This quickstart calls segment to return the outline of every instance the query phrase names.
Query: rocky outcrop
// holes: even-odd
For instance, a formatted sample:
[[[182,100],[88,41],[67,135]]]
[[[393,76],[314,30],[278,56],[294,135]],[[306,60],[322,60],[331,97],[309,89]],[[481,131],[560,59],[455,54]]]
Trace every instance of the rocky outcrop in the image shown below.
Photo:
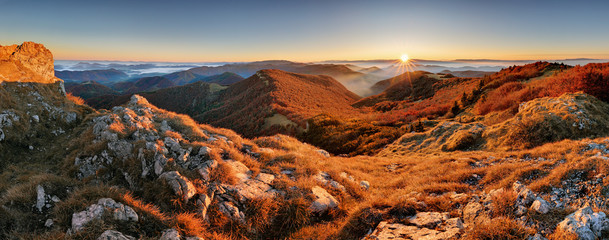
[[[591,240],[603,238],[609,235],[609,220],[604,212],[594,212],[588,205],[587,207],[581,208],[575,212],[567,216],[563,221],[558,224],[557,229],[566,232],[572,233],[577,235],[578,239]]]
[[[124,221],[133,221],[137,222],[139,218],[136,212],[132,208],[121,203],[116,202],[112,199],[108,198],[99,199],[97,204],[93,204],[86,208],[86,210],[73,214],[72,217],[71,227],[72,232],[77,232],[83,229],[86,224],[96,219],[101,219],[101,218],[105,212],[109,212],[115,220]]]
[[[49,83],[53,83],[61,80],[55,78],[54,71],[54,62],[52,53],[41,44],[30,42],[24,42],[23,44],[19,45],[0,46],[0,82],[26,82]]]

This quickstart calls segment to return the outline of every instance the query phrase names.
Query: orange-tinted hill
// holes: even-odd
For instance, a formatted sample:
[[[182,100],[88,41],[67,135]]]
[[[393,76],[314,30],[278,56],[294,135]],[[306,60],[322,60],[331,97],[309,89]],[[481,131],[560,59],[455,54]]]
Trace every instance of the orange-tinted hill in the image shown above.
[[[428,72],[420,71],[408,72],[389,79],[384,80],[377,83],[370,89],[374,92],[379,94],[368,97],[362,99],[355,104],[355,106],[371,106],[377,103],[385,101],[419,100],[433,96],[434,92],[434,88],[433,87],[436,82],[440,81],[439,77],[434,76],[436,75]]]
[[[216,108],[194,117],[204,122],[208,122],[213,125],[231,128],[249,137],[264,134],[271,134],[279,132],[286,133],[291,133],[306,127],[306,120],[323,112],[342,117],[358,115],[358,111],[349,105],[361,98],[348,90],[332,77],[321,75],[312,75],[291,73],[280,70],[262,70],[242,81],[232,85],[222,93],[218,101],[220,105]]]

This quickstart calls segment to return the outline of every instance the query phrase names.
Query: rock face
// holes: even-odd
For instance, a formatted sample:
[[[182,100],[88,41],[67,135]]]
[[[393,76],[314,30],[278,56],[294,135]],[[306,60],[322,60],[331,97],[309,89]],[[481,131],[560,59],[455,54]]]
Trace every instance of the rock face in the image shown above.
[[[20,45],[0,46],[0,82],[6,81],[9,82],[28,82],[49,83],[53,83],[60,80],[54,76],[54,63],[52,53],[41,44],[30,42],[25,42]]]
[[[116,203],[113,199],[107,198],[98,199],[98,203],[90,205],[86,210],[76,213],[72,214],[72,231],[75,232],[82,230],[85,225],[91,221],[96,219],[100,219],[106,210],[111,213],[114,219],[121,221],[138,221],[138,215],[132,208],[121,203]]]
[[[577,235],[579,239],[590,240],[599,239],[605,237],[609,234],[609,220],[604,212],[593,212],[592,208],[591,209],[589,206],[582,208],[573,213],[569,215],[561,222],[557,225],[557,230],[561,230],[567,232],[573,233]]]

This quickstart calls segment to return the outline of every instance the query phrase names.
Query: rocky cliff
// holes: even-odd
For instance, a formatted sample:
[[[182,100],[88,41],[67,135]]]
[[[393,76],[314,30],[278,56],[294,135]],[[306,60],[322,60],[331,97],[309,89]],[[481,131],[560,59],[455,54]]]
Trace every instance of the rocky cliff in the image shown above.
[[[49,83],[54,83],[60,80],[54,76],[54,65],[53,56],[51,52],[41,44],[30,42],[24,42],[23,44],[19,45],[0,46],[0,82],[26,82]]]

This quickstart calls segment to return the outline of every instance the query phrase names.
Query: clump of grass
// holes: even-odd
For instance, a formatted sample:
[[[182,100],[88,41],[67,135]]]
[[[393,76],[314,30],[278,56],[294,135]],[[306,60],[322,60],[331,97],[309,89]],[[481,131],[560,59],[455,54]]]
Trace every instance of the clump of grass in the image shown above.
[[[217,167],[211,170],[210,177],[210,182],[218,182],[233,185],[237,183],[238,181],[237,177],[235,175],[233,168],[223,161],[219,161]]]
[[[492,196],[493,210],[493,215],[496,216],[515,217],[514,213],[516,210],[516,204],[517,194],[510,189],[504,189],[499,193]]]
[[[498,217],[488,221],[477,225],[472,228],[468,229],[466,239],[471,240],[479,240],[508,239],[525,239],[530,236],[532,236],[535,232],[533,229],[525,227],[513,220],[509,218],[503,217]]]
[[[203,236],[205,232],[205,229],[203,225],[203,220],[199,218],[193,213],[180,213],[172,217],[174,218],[170,225],[174,227],[177,230],[189,236]]]

